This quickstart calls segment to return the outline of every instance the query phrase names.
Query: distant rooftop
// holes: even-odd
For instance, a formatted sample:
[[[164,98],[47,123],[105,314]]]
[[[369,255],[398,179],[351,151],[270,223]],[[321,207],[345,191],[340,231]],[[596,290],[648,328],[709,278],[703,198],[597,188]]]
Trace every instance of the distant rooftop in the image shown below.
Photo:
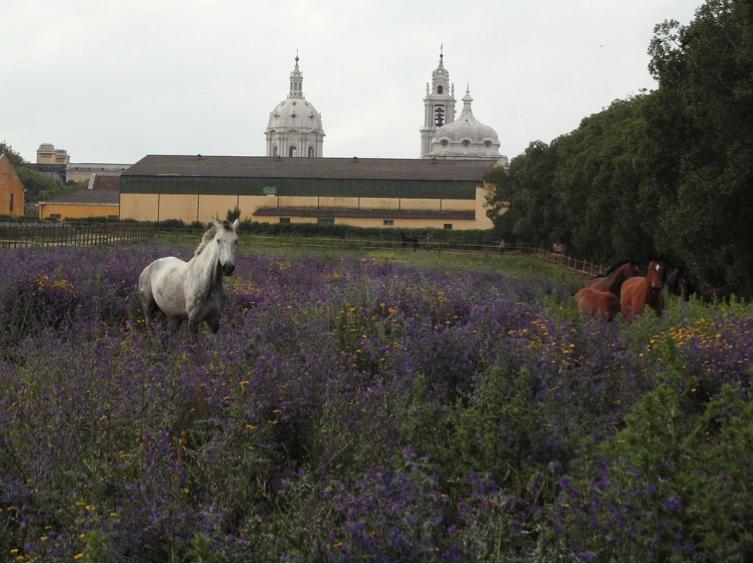
[[[109,205],[119,205],[120,199],[119,192],[110,190],[89,190],[87,189],[67,194],[41,202],[43,204],[86,204]]]
[[[272,178],[366,179],[401,180],[480,181],[485,173],[495,164],[495,160],[396,159],[366,158],[306,158],[184,155],[147,155],[124,172],[123,176],[190,176]]]

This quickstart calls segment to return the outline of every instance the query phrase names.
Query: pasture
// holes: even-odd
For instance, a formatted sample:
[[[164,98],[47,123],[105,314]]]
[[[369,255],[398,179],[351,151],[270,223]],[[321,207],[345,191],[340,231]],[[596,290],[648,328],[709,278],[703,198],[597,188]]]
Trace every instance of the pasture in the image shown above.
[[[1,251],[0,290],[0,551],[8,561],[212,561],[452,561],[503,560],[732,561],[753,559],[753,490],[753,408],[750,385],[753,362],[753,306],[736,302],[712,306],[669,298],[661,318],[648,311],[630,323],[582,320],[571,297],[584,281],[555,266],[524,257],[474,256],[391,250],[358,253],[241,246],[233,276],[225,278],[227,296],[218,333],[170,333],[158,316],[154,333],[147,332],[136,289],[139,273],[153,260],[171,254],[189,259],[198,240],[189,244]]]

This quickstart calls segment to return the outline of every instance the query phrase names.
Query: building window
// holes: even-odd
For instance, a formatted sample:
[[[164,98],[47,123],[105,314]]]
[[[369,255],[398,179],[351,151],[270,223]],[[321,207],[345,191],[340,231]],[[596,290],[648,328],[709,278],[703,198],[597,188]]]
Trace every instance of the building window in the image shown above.
[[[278,146],[276,145],[274,145],[272,149],[272,155],[273,157],[277,157],[278,155]]]
[[[443,106],[435,106],[434,112],[435,114],[435,125],[438,127],[442,127],[445,122],[444,113],[445,115],[445,110]]]
[[[484,146],[488,148],[489,147],[490,147],[492,143],[491,142],[490,140],[485,140],[484,142]]]
[[[465,139],[462,141],[462,145],[465,147],[471,146],[470,145],[471,143],[469,139]]]
[[[313,147],[309,147],[308,150],[308,157],[314,157],[314,149]]]
[[[334,218],[317,218],[317,224],[322,225],[333,225],[335,222]]]
[[[289,147],[289,157],[296,157],[297,155],[297,149],[295,145]]]
[[[394,225],[394,219],[384,219],[383,221],[383,225],[387,226],[391,226]]]
[[[8,195],[10,196],[9,205],[9,212],[12,214],[14,210],[14,195],[15,194],[11,193]]]
[[[448,139],[443,139],[440,141],[440,145],[445,147],[448,146],[449,142]]]
[[[443,86],[441,85],[440,84],[437,88],[437,92],[438,94],[442,94],[443,92]]]
[[[279,219],[279,223],[282,224],[290,224],[291,222],[291,218],[289,217],[280,217]]]
[[[444,224],[444,229],[447,230],[452,230],[453,226],[452,224]]]

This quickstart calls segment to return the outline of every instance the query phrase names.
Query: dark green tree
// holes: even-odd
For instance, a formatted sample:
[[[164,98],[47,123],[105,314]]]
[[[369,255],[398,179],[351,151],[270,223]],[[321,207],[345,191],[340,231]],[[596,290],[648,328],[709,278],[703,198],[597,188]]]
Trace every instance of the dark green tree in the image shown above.
[[[13,150],[12,146],[3,141],[4,142],[0,142],[0,154],[4,153],[10,161],[14,168],[27,164],[24,160],[22,156],[14,150]]]
[[[753,264],[749,258],[753,242],[753,0],[709,0],[697,10],[694,20],[684,27],[671,20],[657,26],[649,50],[651,57],[650,70],[659,82],[663,113],[670,118],[655,130],[665,137],[674,137],[677,158],[673,162],[676,185],[676,198],[664,206],[661,221],[661,243],[665,250],[680,258],[696,274],[703,285],[726,285],[738,292],[753,296]],[[681,136],[667,130],[680,129]]]

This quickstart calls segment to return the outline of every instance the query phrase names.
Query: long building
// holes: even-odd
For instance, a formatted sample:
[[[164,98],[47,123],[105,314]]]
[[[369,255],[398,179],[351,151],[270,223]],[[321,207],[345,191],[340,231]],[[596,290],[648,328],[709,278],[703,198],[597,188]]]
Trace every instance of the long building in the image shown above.
[[[148,155],[124,172],[120,183],[120,219],[155,221],[173,219],[206,222],[216,217],[224,218],[229,210],[239,208],[242,219],[271,223],[338,223],[366,227],[429,227],[451,229],[489,229],[493,224],[486,214],[486,197],[491,190],[483,182],[484,173],[498,162],[493,160],[399,159],[349,158],[303,158],[279,157]]]

